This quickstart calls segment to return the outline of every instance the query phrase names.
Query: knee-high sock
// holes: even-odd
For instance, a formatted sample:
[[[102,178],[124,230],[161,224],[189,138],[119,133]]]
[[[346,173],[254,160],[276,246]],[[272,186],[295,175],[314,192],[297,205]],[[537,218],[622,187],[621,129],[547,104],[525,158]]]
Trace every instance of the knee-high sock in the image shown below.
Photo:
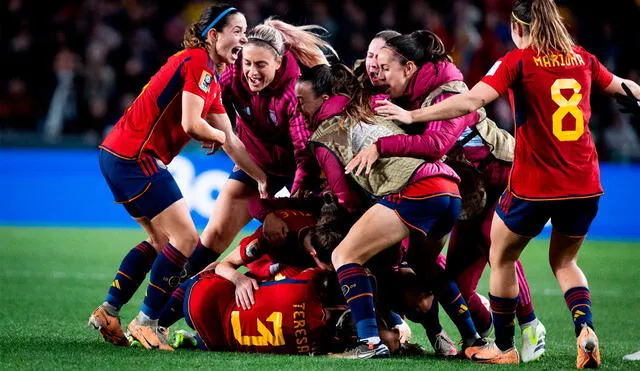
[[[564,295],[566,303],[571,313],[575,328],[576,335],[577,337],[582,329],[583,324],[594,329],[591,308],[591,301],[589,288],[584,287],[573,287],[567,291]]]
[[[357,328],[358,338],[365,339],[379,336],[374,307],[372,287],[366,272],[361,264],[351,263],[338,268],[337,273],[339,282],[344,296],[351,310],[352,316]]]
[[[145,278],[156,258],[157,254],[152,245],[146,241],[142,241],[136,246],[124,257],[106,296],[105,301],[118,310],[129,301]]]
[[[168,300],[172,292],[177,288],[180,283],[182,270],[187,259],[183,254],[169,243],[168,243],[156,259],[151,270],[149,285],[147,291],[141,310],[146,316],[153,320],[158,319],[161,311]]]
[[[510,349],[514,346],[515,332],[515,315],[518,299],[518,297],[512,298],[500,298],[490,294],[489,293],[495,331],[495,342],[499,349],[503,351]]]

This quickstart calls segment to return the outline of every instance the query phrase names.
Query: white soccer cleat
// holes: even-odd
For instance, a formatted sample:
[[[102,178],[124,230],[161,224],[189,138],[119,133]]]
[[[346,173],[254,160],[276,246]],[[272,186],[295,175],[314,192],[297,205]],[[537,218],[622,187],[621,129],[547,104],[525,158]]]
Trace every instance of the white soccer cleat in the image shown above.
[[[623,358],[623,360],[630,361],[639,361],[640,359],[640,351],[634,353],[625,355]]]
[[[545,342],[546,330],[544,325],[537,319],[529,324],[525,325],[522,329],[521,337],[522,341],[521,355],[521,359],[524,363],[537,360],[545,353]]]
[[[457,347],[455,343],[451,339],[444,329],[439,333],[437,334],[432,345],[435,352],[436,357],[448,358],[452,358],[458,355]]]

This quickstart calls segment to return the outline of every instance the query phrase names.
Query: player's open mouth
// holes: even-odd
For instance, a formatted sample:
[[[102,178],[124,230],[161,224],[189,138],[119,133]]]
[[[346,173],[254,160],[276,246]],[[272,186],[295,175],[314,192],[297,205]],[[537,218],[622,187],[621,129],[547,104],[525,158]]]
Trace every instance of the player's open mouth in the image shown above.
[[[231,52],[232,52],[232,56],[236,59],[238,58],[238,55],[242,48],[241,46],[237,46],[233,48]]]
[[[262,83],[262,79],[256,78],[248,77],[248,81],[251,85],[258,86]]]

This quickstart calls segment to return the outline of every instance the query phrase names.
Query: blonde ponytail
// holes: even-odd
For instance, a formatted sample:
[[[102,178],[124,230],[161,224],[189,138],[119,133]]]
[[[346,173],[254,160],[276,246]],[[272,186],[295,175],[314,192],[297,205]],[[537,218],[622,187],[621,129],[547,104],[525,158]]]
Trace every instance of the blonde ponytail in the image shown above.
[[[574,43],[562,20],[558,8],[553,0],[517,0],[513,9],[512,16],[515,21],[521,24],[525,31],[529,33],[531,40],[531,45],[535,47],[539,53],[545,54],[549,54],[554,51],[558,51],[568,54],[572,54]]]
[[[552,51],[561,51],[566,54],[573,54],[573,47],[575,44],[570,35],[563,22],[557,7],[553,0],[533,0],[531,8],[531,24],[530,31],[532,42],[543,54],[548,54]]]
[[[323,40],[311,30],[317,30],[326,31],[321,27],[313,25],[298,26],[294,26],[282,21],[276,20],[272,18],[268,18],[264,23],[255,27],[247,36],[249,43],[265,44],[273,49],[278,56],[282,56],[287,50],[291,51],[299,62],[308,67],[312,67],[321,64],[329,64],[321,48],[327,49],[337,55],[334,49],[327,42]]]

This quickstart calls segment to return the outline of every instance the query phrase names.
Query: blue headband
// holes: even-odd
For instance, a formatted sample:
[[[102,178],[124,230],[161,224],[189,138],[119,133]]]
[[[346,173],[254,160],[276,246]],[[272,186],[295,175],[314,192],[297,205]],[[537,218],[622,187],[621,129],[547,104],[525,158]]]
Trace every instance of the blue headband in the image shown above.
[[[215,26],[222,18],[230,12],[238,9],[231,7],[221,13],[205,28],[201,34],[201,37],[205,37],[209,30]]]

